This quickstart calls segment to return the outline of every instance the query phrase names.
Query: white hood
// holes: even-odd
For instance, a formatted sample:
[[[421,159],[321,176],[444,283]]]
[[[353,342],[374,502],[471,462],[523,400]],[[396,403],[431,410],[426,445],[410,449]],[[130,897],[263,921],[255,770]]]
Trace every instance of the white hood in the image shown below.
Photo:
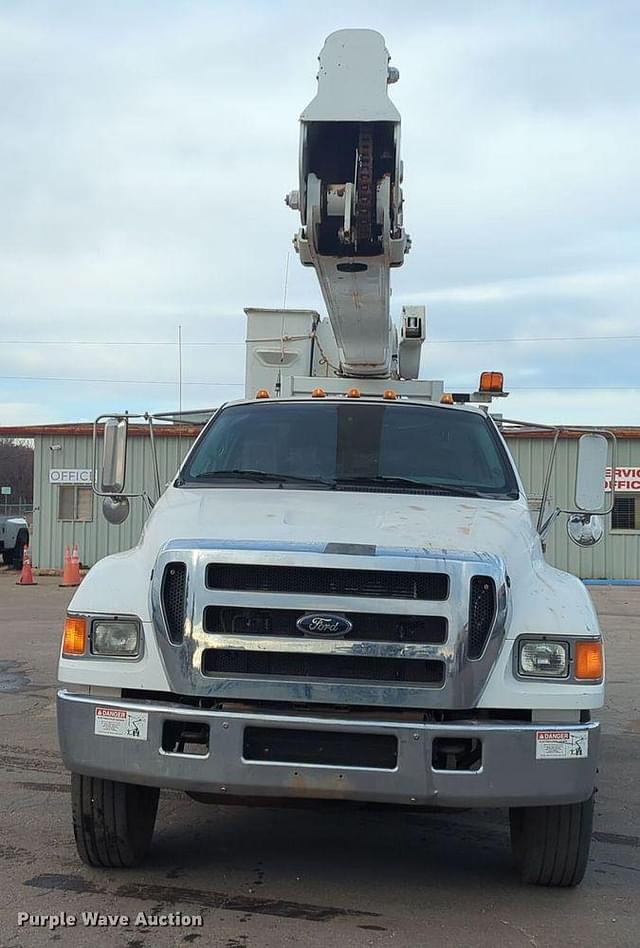
[[[249,488],[169,488],[154,508],[137,548],[99,560],[84,580],[70,604],[71,612],[134,615],[151,624],[150,579],[160,550],[172,541],[194,541],[194,546],[258,546],[306,550],[331,543],[368,545],[377,548],[408,548],[408,556],[417,548],[453,555],[457,552],[491,553],[503,558],[509,578],[510,620],[505,639],[512,639],[523,632],[543,634],[574,633],[598,634],[597,618],[587,592],[581,581],[546,564],[539,538],[533,527],[525,499],[509,501],[389,493]],[[115,674],[124,685],[168,690],[167,680],[150,624],[144,660],[129,665],[105,660],[92,664],[92,684],[109,686]],[[510,650],[505,646],[482,701],[486,707],[499,707],[508,686],[508,707],[544,705],[546,691],[558,688],[550,684],[527,687],[514,681],[510,669]],[[86,673],[81,663],[61,659],[60,680],[78,683]],[[568,693],[561,699],[571,703],[574,699]],[[601,698],[589,696],[589,701],[598,703]]]
[[[141,542],[154,554],[168,540],[194,538],[205,539],[300,543],[346,543],[390,547],[416,547],[434,550],[491,552],[510,560],[515,553],[531,556],[533,545],[539,546],[526,504],[522,501],[489,500],[430,495],[317,490],[216,488],[210,489],[169,488],[149,519]]]

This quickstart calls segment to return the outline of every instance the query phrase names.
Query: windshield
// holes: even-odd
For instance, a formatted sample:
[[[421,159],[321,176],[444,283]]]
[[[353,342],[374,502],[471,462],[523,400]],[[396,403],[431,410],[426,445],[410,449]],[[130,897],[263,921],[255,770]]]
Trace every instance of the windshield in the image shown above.
[[[413,405],[399,402],[367,403],[344,400],[340,402],[261,402],[227,406],[217,415],[189,456],[177,483],[256,486],[271,483],[278,487],[342,489],[416,490],[460,495],[518,498],[517,484],[504,448],[490,421],[481,414],[432,406]]]

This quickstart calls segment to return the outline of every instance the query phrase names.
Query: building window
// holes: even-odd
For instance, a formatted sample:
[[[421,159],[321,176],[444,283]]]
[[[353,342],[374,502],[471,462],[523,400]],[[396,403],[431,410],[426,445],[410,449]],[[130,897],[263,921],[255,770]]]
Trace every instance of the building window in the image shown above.
[[[58,521],[74,521],[87,522],[93,520],[93,493],[91,488],[73,485],[59,485],[58,490]]]
[[[621,531],[640,531],[640,494],[626,494],[618,494],[615,498],[612,514],[611,529]]]

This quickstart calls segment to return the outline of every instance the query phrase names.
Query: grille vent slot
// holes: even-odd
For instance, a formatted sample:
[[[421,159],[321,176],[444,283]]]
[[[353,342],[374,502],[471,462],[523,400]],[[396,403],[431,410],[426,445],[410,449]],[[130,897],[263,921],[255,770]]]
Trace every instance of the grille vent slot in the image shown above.
[[[186,564],[181,562],[171,562],[166,565],[163,576],[161,596],[164,614],[170,640],[175,644],[181,643],[183,638],[186,603]]]
[[[439,616],[408,616],[392,614],[375,614],[350,612],[344,615],[353,623],[353,629],[343,638],[350,640],[393,642],[405,642],[421,644],[443,644],[447,639],[447,619]],[[233,606],[206,606],[204,610],[204,628],[207,633],[223,635],[272,636],[303,637],[303,633],[296,627],[296,621],[304,615],[304,610],[286,610]]]
[[[361,656],[254,651],[221,648],[204,650],[202,670],[204,675],[254,675],[305,680],[311,678],[340,680],[381,681],[388,683],[422,684],[440,688],[444,681],[444,663],[438,660],[426,660]]]
[[[210,589],[339,596],[356,596],[424,601],[442,601],[448,597],[448,576],[444,573],[323,568],[241,564],[210,563],[206,571],[206,585]]]
[[[470,587],[469,626],[468,631],[467,656],[472,660],[480,658],[484,650],[494,621],[496,610],[496,589],[494,581],[491,577],[479,575],[472,577]]]

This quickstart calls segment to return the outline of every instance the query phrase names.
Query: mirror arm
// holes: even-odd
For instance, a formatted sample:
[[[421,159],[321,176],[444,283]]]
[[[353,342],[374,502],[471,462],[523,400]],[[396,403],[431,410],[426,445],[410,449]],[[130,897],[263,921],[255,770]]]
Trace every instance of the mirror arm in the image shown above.
[[[612,445],[611,472],[611,496],[609,509],[603,512],[603,516],[607,515],[612,512],[615,502],[615,479],[617,459],[617,439],[615,434],[611,431],[604,433],[606,437],[607,433],[611,437]]]
[[[156,502],[152,500],[146,491],[143,491],[139,496],[141,497],[146,506],[149,513],[153,510]]]
[[[560,433],[560,429],[556,429],[550,456],[545,474],[545,478],[537,524],[537,530],[541,537],[542,537],[550,525],[558,514],[551,514],[547,521],[543,523],[544,519],[546,502],[549,492],[552,472],[554,466],[558,442]]]
[[[543,539],[555,521],[562,512],[560,508],[556,507],[552,512],[542,524],[538,526],[538,533],[541,539]]]
[[[92,464],[92,477],[91,484],[93,493],[99,497],[100,493],[98,489],[97,472],[97,426],[101,416],[99,416],[93,423]]]
[[[148,424],[153,465],[156,493],[156,501],[159,500],[162,493],[160,481],[159,465],[156,448],[155,439],[153,428],[153,418],[149,413],[145,413],[145,419],[147,420]]]

